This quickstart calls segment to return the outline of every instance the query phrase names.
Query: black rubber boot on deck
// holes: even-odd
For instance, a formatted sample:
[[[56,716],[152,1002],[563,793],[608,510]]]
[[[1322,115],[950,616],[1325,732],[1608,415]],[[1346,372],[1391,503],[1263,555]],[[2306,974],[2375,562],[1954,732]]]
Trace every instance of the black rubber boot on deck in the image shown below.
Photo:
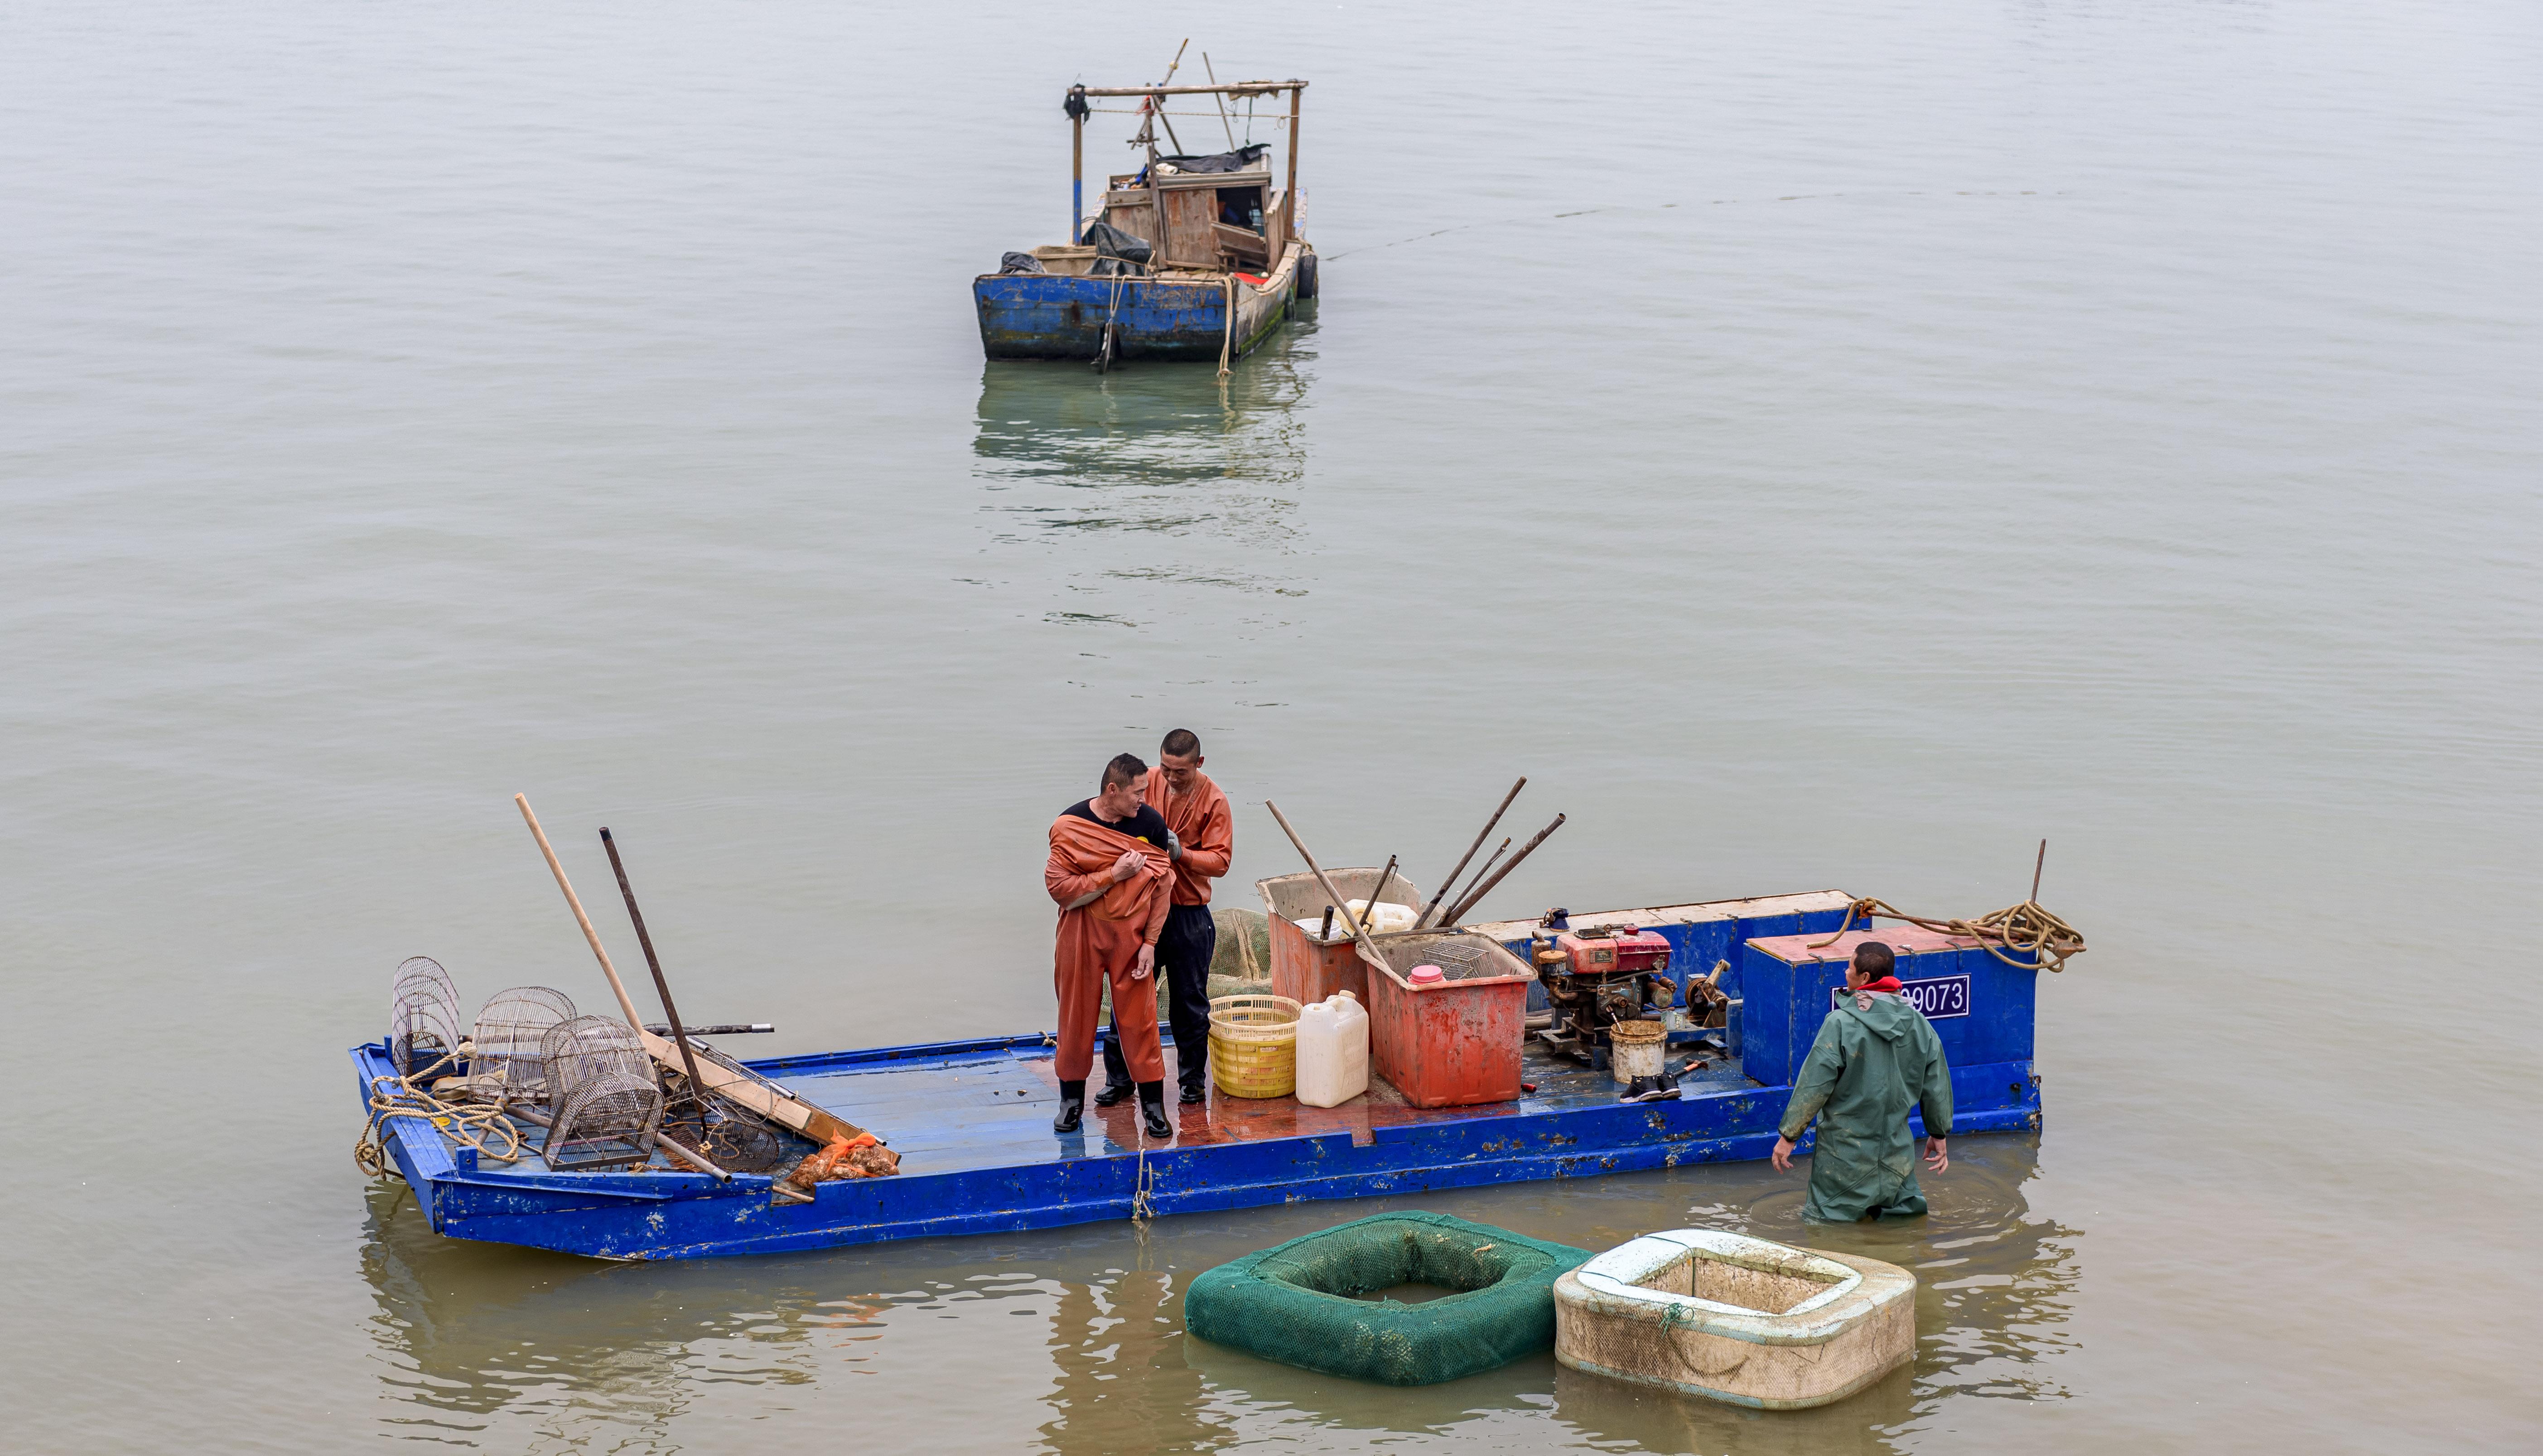
[[[1182,1105],[1198,1105],[1206,1102],[1206,1093],[1203,1085],[1197,1082],[1182,1083],[1179,1100]]]
[[[1081,1080],[1059,1082],[1060,1104],[1059,1111],[1053,1121],[1053,1130],[1058,1133],[1069,1133],[1078,1131],[1081,1125],[1085,1097],[1085,1081]]]
[[[1173,1138],[1176,1132],[1176,1126],[1166,1113],[1164,1105],[1163,1080],[1143,1082],[1137,1086],[1146,1134],[1150,1139],[1165,1140]]]
[[[1109,1108],[1117,1105],[1129,1096],[1134,1089],[1134,1085],[1127,1082],[1110,1082],[1094,1097],[1093,1102],[1097,1107]]]

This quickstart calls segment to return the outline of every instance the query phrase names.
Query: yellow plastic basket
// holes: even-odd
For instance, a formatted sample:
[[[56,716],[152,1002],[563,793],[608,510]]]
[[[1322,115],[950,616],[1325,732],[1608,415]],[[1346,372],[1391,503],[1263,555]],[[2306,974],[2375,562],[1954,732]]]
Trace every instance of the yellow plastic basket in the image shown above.
[[[1245,994],[1214,998],[1210,1003],[1209,1065],[1212,1081],[1224,1094],[1245,1099],[1273,1099],[1294,1095],[1296,1067],[1295,1054],[1300,1003],[1271,994]]]

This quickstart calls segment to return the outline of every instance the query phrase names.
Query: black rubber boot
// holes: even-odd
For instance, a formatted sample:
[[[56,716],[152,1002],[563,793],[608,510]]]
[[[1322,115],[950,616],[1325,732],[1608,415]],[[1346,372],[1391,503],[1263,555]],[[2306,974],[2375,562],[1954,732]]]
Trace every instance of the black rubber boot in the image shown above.
[[[1182,1084],[1179,1100],[1182,1105],[1200,1105],[1206,1101],[1206,1091],[1200,1083],[1191,1082]]]
[[[1060,1097],[1059,1111],[1053,1121],[1053,1130],[1058,1133],[1069,1133],[1078,1131],[1081,1125],[1085,1097],[1085,1082],[1080,1080],[1059,1083]]]
[[[1146,1134],[1150,1139],[1169,1140],[1175,1136],[1176,1126],[1166,1113],[1164,1105],[1163,1080],[1139,1083],[1137,1087]]]
[[[1133,1084],[1126,1082],[1107,1083],[1107,1085],[1093,1098],[1094,1105],[1101,1108],[1109,1108],[1117,1105],[1131,1094],[1134,1089]]]

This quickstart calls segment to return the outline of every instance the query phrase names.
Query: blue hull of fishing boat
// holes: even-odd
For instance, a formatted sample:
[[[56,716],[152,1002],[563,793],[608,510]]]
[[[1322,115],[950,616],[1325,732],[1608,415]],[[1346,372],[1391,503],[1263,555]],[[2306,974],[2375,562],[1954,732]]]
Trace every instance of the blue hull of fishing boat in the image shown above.
[[[656,1171],[583,1174],[502,1170],[411,1119],[386,1123],[384,1145],[439,1234],[607,1259],[650,1260],[773,1253],[914,1238],[1027,1231],[1129,1217],[1141,1189],[1157,1215],[1607,1174],[1767,1156],[1791,1088],[1752,1081],[1733,1057],[1686,1077],[1678,1102],[1618,1104],[1609,1074],[1529,1051],[1525,1074],[1536,1088],[1514,1103],[1429,1110],[1408,1107],[1381,1081],[1365,1097],[1332,1110],[1221,1097],[1186,1110],[1174,1144],[1141,1148],[1134,1106],[1088,1110],[1082,1133],[1059,1137],[1048,1126],[1056,1092],[1050,1037],[1037,1035],[765,1059],[747,1064],[802,1097],[881,1135],[902,1158],[899,1177],[819,1184],[810,1202],[774,1202],[772,1176]],[[1974,950],[1945,948],[1931,977],[1962,1013],[1935,1021],[1953,1062],[1957,1134],[2037,1129],[2042,1105],[2031,1058],[2035,970]],[[1678,907],[1680,921],[1641,920],[1682,946],[1677,964],[1715,946],[1746,960],[1751,997],[1767,987],[1792,1006],[1751,1020],[1780,1027],[1825,1014],[1832,969],[1768,937],[1829,934],[1840,927],[1842,895]],[[360,1096],[391,1069],[385,1041],[352,1048]],[[1791,902],[1807,898],[1828,906],[1796,913]],[[1785,1057],[1782,1035],[1758,1054]]]
[[[1235,356],[1243,356],[1272,335],[1294,306],[1294,292],[1284,274],[1278,294],[1254,295],[1241,311],[1240,330],[1231,338],[1227,325],[1228,289],[1221,282],[1153,277],[1113,278],[1043,273],[986,274],[975,279],[974,292],[984,352],[989,359],[1095,359],[1108,320],[1117,327],[1117,357],[1123,360],[1217,361],[1223,349]]]

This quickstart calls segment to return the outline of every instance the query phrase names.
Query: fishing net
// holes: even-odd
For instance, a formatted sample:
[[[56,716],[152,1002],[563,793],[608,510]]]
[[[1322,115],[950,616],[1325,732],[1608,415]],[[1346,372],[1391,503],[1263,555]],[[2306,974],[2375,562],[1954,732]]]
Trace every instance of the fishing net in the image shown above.
[[[470,1069],[482,1095],[491,1100],[536,1104],[547,1102],[544,1040],[548,1031],[578,1015],[568,995],[547,987],[523,986],[500,991],[481,1007],[471,1036]]]
[[[393,974],[390,1043],[391,1058],[402,1076],[413,1076],[459,1049],[462,1039],[458,998],[446,970],[430,958],[418,956],[401,962]]]
[[[553,1115],[542,1153],[553,1168],[587,1168],[649,1160],[662,1109],[662,1095],[649,1055],[635,1031],[624,1022],[598,1016],[579,1016],[551,1027],[542,1039],[543,1080]]]
[[[1391,1385],[1422,1385],[1461,1378],[1551,1347],[1556,1337],[1552,1285],[1563,1273],[1590,1258],[1590,1253],[1440,1214],[1409,1211],[1375,1215],[1282,1244],[1206,1271],[1195,1278],[1185,1300],[1188,1330],[1199,1338],[1302,1368]],[[1426,1284],[1458,1291],[1421,1305],[1363,1298],[1403,1284]]]

